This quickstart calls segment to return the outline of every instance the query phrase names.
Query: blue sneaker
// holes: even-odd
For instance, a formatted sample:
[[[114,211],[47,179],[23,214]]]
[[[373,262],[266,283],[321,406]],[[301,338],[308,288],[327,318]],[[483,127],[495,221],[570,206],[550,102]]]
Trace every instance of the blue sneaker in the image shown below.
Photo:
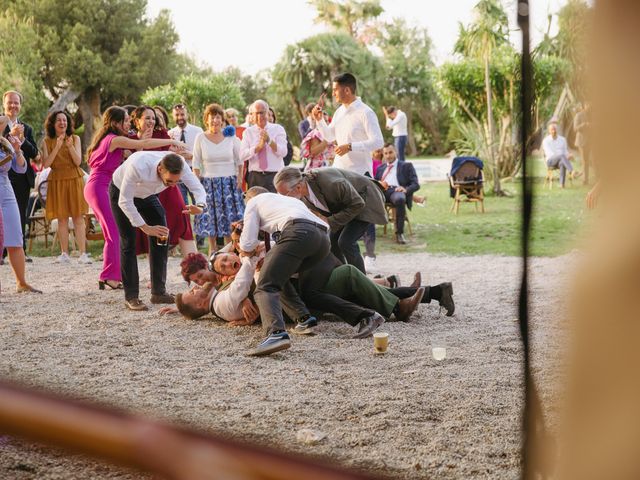
[[[311,315],[306,315],[299,319],[296,325],[293,330],[293,333],[304,335],[315,334],[315,328],[318,323],[316,317]]]
[[[262,356],[271,354],[291,347],[291,343],[290,338],[286,331],[277,331],[272,333],[267,337],[254,349],[247,354],[250,356]]]

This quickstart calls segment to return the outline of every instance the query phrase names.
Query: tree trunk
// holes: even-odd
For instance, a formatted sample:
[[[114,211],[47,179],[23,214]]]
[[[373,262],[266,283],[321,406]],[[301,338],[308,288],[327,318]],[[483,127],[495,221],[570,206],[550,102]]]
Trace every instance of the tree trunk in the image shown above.
[[[100,110],[101,100],[100,93],[98,88],[90,88],[83,92],[78,99],[78,105],[82,118],[84,126],[84,132],[82,136],[82,154],[83,158],[97,128],[99,128],[101,120],[101,114]]]
[[[487,116],[489,148],[490,159],[491,161],[493,173],[493,192],[498,195],[502,194],[499,173],[499,167],[497,163],[497,159],[495,153],[495,131],[493,114],[489,62],[489,57],[485,56],[485,84],[487,100]]]

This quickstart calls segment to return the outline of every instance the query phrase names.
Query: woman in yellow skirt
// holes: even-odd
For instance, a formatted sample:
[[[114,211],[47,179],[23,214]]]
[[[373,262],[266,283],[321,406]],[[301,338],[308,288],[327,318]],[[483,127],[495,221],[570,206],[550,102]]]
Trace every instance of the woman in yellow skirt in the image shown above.
[[[69,217],[73,222],[74,234],[80,254],[78,262],[86,264],[92,263],[86,252],[86,237],[84,216],[88,211],[88,206],[84,198],[83,191],[84,187],[83,178],[85,172],[80,168],[81,160],[81,147],[80,138],[73,134],[72,118],[66,111],[54,111],[48,115],[45,125],[46,135],[42,146],[43,167],[52,167],[48,178],[46,212],[47,220],[58,219],[58,233],[61,249],[61,254],[58,258],[58,263],[69,263]]]

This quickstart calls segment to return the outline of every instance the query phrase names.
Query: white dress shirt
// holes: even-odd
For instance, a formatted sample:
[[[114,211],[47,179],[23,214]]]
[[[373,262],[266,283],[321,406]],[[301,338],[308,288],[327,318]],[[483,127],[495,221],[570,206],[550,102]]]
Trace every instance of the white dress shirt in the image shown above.
[[[167,188],[162,181],[157,171],[158,165],[163,157],[167,155],[167,151],[138,151],[129,156],[127,160],[114,172],[112,179],[113,184],[120,190],[118,205],[129,219],[133,227],[140,227],[146,223],[134,205],[134,198],[145,198],[161,192]],[[206,204],[206,193],[199,180],[192,172],[183,158],[183,167],[181,179],[194,196],[197,204]]]
[[[547,135],[543,140],[542,144],[542,148],[546,159],[556,155],[563,155],[568,157],[568,148],[567,143],[565,138],[557,134],[555,141],[551,135]]]
[[[275,153],[269,144],[265,144],[265,148],[267,152],[267,167],[264,171],[271,172],[277,172],[284,168],[284,163],[283,159],[287,152],[287,139],[285,130],[281,125],[272,123],[267,123],[265,129],[270,139],[276,142],[277,147]],[[241,144],[240,157],[243,162],[249,160],[249,171],[262,171],[259,166],[259,159],[255,149],[260,139],[260,129],[257,125],[253,125],[244,131]]]
[[[305,219],[329,228],[327,224],[312,213],[302,201],[294,198],[272,193],[264,193],[251,198],[247,203],[245,207],[243,230],[240,239],[240,248],[244,251],[248,252],[252,251],[259,245],[258,234],[261,229],[271,234],[283,230],[288,222],[295,219]]]
[[[240,141],[235,135],[231,137],[224,137],[222,141],[216,144],[207,138],[205,133],[201,133],[196,139],[193,151],[193,169],[198,169],[200,172],[200,176],[210,178],[236,176],[238,166],[242,164],[240,160]]]
[[[333,167],[340,168],[362,174],[368,173],[372,176],[372,152],[377,149],[382,148],[384,144],[383,136],[376,115],[371,108],[361,101],[360,96],[348,106],[342,105],[335,112],[331,124],[327,125],[323,118],[317,125],[326,141],[330,143],[335,140],[338,145],[351,144],[351,151],[341,156],[337,155],[334,160]]]
[[[387,164],[384,172],[383,173],[384,181],[386,181],[389,186],[396,186],[394,187],[400,186],[398,181],[397,174],[397,169],[398,161],[396,160],[391,164]],[[384,176],[385,174],[386,172],[386,176]],[[387,172],[388,169],[388,174]]]
[[[195,125],[187,123],[184,129],[184,137],[189,151],[193,152],[194,147],[197,136],[203,132],[203,129]],[[180,141],[182,132],[183,129],[177,126],[171,129],[170,129],[168,133],[171,138]],[[191,165],[191,160],[187,160],[187,164]]]
[[[253,281],[256,265],[260,258],[257,255],[252,257],[241,257],[241,266],[232,283],[224,290],[215,293],[211,301],[210,309],[212,313],[227,321],[232,321],[244,318],[241,306],[242,301],[247,298]]]
[[[386,127],[392,129],[392,137],[404,136],[408,136],[407,122],[407,118],[406,114],[402,110],[396,110],[396,115],[394,119],[388,117],[386,121]]]

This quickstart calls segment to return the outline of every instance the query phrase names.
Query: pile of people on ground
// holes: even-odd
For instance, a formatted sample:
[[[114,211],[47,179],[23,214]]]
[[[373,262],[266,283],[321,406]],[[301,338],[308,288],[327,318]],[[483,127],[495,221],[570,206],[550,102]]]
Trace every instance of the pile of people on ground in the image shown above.
[[[386,202],[396,210],[396,241],[406,243],[403,233],[405,212],[419,186],[414,166],[405,160],[399,109],[386,108],[387,127],[394,130],[395,144],[385,144],[375,113],[357,95],[357,80],[349,72],[333,78],[333,97],[340,105],[330,119],[324,110],[324,99],[308,107],[308,117],[300,123],[304,168],[286,167],[292,151],[284,128],[276,122],[275,113],[263,99],[252,102],[245,125],[238,125],[238,112],[212,103],[203,112],[205,131],[189,123],[186,105],[178,104],[171,109],[176,126],[168,131],[168,114],[158,106],[109,106],[87,150],[88,178],[80,166],[82,162],[80,138],[73,133],[73,122],[67,111],[52,111],[45,122],[45,137],[39,150],[36,146],[32,128],[19,119],[23,98],[16,90],[3,94],[4,115],[0,117],[0,131],[4,132],[0,146],[0,250],[6,248],[19,292],[42,293],[26,281],[25,230],[30,191],[35,184],[34,165],[39,172],[37,201],[46,202],[46,219],[57,219],[61,253],[56,261],[69,264],[69,229],[73,228],[80,264],[93,262],[86,251],[85,218],[90,208],[104,235],[103,267],[98,280],[99,289],[123,289],[126,308],[137,312],[149,309],[140,298],[137,254],[146,253],[149,259],[152,304],[177,304],[162,311],[178,311],[190,319],[209,313],[240,326],[261,319],[266,337],[250,354],[265,355],[291,346],[282,311],[295,323],[294,333],[312,334],[317,324],[317,312],[333,314],[356,327],[355,338],[370,336],[390,316],[405,322],[419,303],[438,301],[450,316],[454,311],[452,283],[423,287],[417,272],[411,287],[400,287],[397,275],[374,280],[366,276],[365,263],[357,242],[364,239],[370,271],[375,264],[375,225],[387,224]],[[183,256],[182,269],[185,280],[198,286],[175,296],[166,291],[168,249],[178,246]],[[193,230],[197,237],[208,240],[211,262],[198,252]],[[385,163],[373,168],[373,152],[381,149]],[[227,247],[217,251],[220,238]],[[401,146],[401,162],[396,145]]]

